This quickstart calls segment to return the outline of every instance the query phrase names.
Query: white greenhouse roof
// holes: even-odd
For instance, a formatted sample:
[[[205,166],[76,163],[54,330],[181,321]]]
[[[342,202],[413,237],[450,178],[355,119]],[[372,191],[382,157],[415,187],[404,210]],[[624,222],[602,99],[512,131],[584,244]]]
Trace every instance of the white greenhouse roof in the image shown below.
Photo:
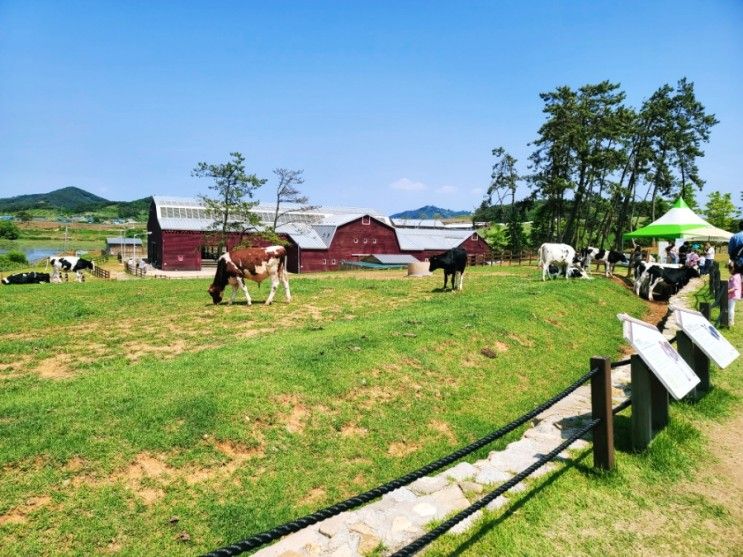
[[[458,246],[472,235],[473,231],[450,229],[396,229],[398,239],[401,250],[446,250]]]

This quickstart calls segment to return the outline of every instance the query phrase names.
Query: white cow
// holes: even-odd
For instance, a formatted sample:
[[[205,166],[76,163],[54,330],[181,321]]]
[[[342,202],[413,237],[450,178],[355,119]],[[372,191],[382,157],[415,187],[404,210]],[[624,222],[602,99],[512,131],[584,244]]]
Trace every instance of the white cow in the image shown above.
[[[564,269],[565,277],[567,280],[571,273],[569,272],[573,266],[575,255],[575,249],[571,246],[566,244],[544,243],[539,247],[539,265],[542,270],[542,280],[544,281],[549,272],[549,267],[551,263]]]

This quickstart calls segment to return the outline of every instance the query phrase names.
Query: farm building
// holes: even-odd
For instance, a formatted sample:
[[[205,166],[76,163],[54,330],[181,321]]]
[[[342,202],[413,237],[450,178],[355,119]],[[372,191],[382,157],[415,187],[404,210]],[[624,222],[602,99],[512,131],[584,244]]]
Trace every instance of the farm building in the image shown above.
[[[112,237],[108,237],[106,240],[105,254],[109,256],[128,256],[135,257],[144,255],[142,248],[142,240],[138,238]]]
[[[490,248],[473,230],[425,229],[400,229],[393,227],[389,218],[372,209],[322,207],[310,210],[293,210],[282,216],[276,231],[287,243],[288,260],[287,268],[292,273],[337,270],[343,261],[359,261],[376,254],[396,255],[409,254],[422,262],[432,255],[456,246],[464,247],[472,256],[481,258],[489,256]],[[195,199],[153,196],[148,223],[148,258],[155,267],[165,270],[198,270],[213,263],[218,257],[219,236],[209,229],[213,222],[202,203]],[[258,205],[253,209],[265,224],[272,222],[274,207],[266,205]],[[229,248],[251,237],[231,232],[227,243]],[[262,244],[254,239],[255,246]]]

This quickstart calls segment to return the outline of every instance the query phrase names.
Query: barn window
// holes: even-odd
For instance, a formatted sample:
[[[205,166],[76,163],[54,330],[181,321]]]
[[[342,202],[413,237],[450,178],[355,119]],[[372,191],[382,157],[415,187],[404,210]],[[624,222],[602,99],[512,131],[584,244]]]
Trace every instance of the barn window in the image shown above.
[[[364,216],[362,216],[362,225],[370,225],[370,216],[366,215]]]
[[[363,241],[364,244],[368,243],[368,239],[366,238],[364,238]]]
[[[169,218],[174,218],[175,216],[174,210],[172,207],[168,207],[166,210],[167,216]]]
[[[478,234],[476,233],[474,233],[471,238],[471,240],[476,241],[478,240]]]
[[[331,262],[332,265],[335,265],[336,263],[336,259],[332,259]]]
[[[327,264],[327,261],[324,257],[322,260],[322,264],[325,265]]]
[[[354,243],[358,243],[358,238],[354,238],[353,241]]]
[[[376,244],[377,243],[377,239],[375,237],[372,241],[373,244]]]

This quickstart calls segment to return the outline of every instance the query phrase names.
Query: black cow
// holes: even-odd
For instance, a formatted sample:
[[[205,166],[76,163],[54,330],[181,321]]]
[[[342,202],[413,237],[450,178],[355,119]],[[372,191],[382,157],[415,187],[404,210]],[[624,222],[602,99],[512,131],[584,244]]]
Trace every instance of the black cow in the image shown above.
[[[614,267],[618,262],[628,263],[627,257],[622,252],[611,250],[606,250],[602,248],[588,247],[580,251],[583,259],[583,266],[587,271],[589,269],[591,261],[594,260],[597,264],[597,271],[598,269],[598,265],[603,262],[605,266],[605,275],[607,278],[612,276]]]
[[[432,272],[437,269],[444,269],[444,289],[446,289],[449,277],[451,274],[452,291],[457,290],[461,291],[463,286],[463,276],[467,263],[468,258],[467,253],[463,248],[457,247],[449,250],[441,254],[429,257],[429,271]],[[456,275],[459,274],[459,281],[457,286]]]
[[[640,280],[641,283],[647,280],[648,286],[648,300],[653,301],[653,290],[659,283],[664,282],[671,287],[674,294],[687,284],[691,278],[700,276],[698,267],[666,268],[656,265],[651,265],[643,274]]]
[[[2,279],[2,283],[5,285],[16,284],[29,284],[50,283],[50,275],[47,273],[27,272],[29,273],[23,273],[10,275]]]

